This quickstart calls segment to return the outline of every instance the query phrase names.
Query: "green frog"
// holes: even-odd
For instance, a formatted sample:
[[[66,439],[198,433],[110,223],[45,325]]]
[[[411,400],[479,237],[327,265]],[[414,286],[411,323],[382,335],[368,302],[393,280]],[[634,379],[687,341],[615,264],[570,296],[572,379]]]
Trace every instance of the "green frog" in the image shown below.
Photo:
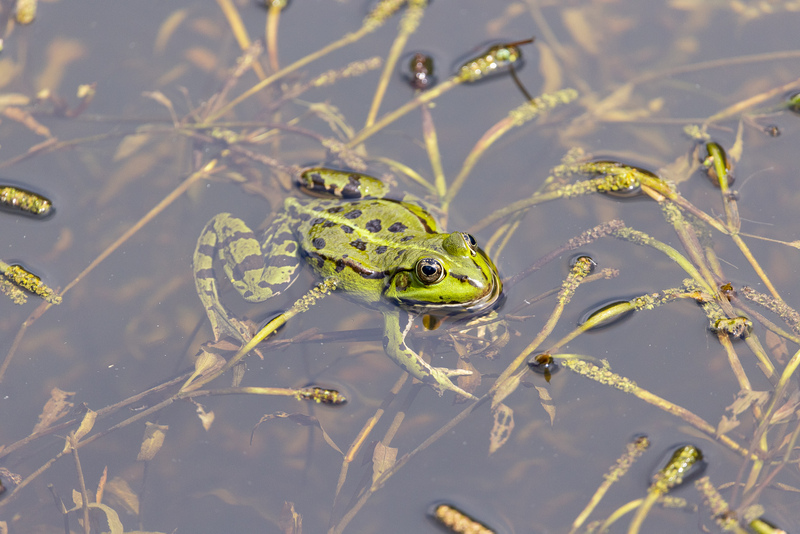
[[[202,230],[194,255],[194,274],[197,290],[211,323],[216,340],[226,333],[246,342],[252,337],[247,326],[227,312],[220,301],[213,264],[215,258],[220,258],[226,276],[244,299],[251,302],[261,302],[281,294],[297,277],[302,258],[324,280],[334,280],[336,288],[352,299],[381,311],[384,318],[384,347],[388,356],[414,377],[431,386],[441,395],[446,389],[469,398],[474,398],[452,382],[451,377],[471,374],[471,371],[431,366],[406,344],[406,338],[416,318],[424,314],[439,316],[479,312],[490,308],[499,298],[502,288],[497,270],[490,258],[478,247],[473,237],[465,232],[438,233],[435,218],[418,203],[386,199],[387,187],[379,179],[357,173],[318,168],[304,170],[299,179],[300,189],[319,198],[303,200],[287,197],[284,208],[259,238],[242,220],[227,213],[217,214]]]

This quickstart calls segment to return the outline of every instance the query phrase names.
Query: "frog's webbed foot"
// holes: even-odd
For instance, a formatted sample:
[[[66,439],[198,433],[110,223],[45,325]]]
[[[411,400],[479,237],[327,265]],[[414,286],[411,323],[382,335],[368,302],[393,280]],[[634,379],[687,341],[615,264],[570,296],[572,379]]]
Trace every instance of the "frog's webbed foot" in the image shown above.
[[[449,378],[453,376],[467,376],[472,374],[473,371],[461,369],[453,369],[441,367],[432,367],[423,361],[430,371],[429,379],[422,379],[423,382],[428,383],[432,388],[438,392],[440,396],[443,394],[444,390],[449,390],[461,395],[469,399],[474,399],[478,398],[464,390],[453,383]]]
[[[250,326],[245,322],[228,313],[218,302],[206,309],[212,328],[215,341],[218,341],[224,337],[229,336],[237,340],[243,344],[249,341],[252,337]]]
[[[470,399],[475,399],[476,397],[459,387],[451,381],[450,377],[464,376],[471,375],[472,371],[464,369],[454,369],[442,367],[434,367],[425,361],[405,343],[405,338],[411,327],[415,316],[398,310],[384,312],[385,325],[384,332],[384,345],[386,353],[401,367],[414,377],[429,385],[441,395],[446,389]],[[407,316],[407,322],[401,331],[400,315]]]

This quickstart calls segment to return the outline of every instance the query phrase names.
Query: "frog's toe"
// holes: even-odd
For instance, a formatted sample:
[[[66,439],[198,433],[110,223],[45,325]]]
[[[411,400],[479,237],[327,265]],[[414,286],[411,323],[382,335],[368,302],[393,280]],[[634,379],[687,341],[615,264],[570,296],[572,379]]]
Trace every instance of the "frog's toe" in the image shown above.
[[[477,397],[457,386],[450,381],[446,387],[443,383],[442,385],[446,389],[454,392],[468,399],[476,401]],[[441,397],[441,391],[440,394]]]
[[[472,375],[473,371],[465,369],[438,368],[442,373],[449,377],[456,376],[467,376]]]
[[[431,385],[438,391],[440,396],[446,390],[452,391],[468,399],[476,399],[476,397],[454,384],[449,377],[454,376],[464,376],[473,374],[471,370],[461,369],[453,369],[438,367],[440,368],[433,368],[434,374],[433,372],[434,381]]]

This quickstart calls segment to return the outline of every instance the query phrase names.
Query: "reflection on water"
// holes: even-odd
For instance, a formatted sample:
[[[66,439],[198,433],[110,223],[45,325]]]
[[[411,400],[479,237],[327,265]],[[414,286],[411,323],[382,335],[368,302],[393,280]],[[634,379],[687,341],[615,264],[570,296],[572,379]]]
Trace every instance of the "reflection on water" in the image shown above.
[[[6,31],[0,73],[0,181],[49,199],[57,212],[47,220],[0,212],[0,261],[24,265],[65,298],[54,307],[31,295],[23,306],[0,298],[0,445],[1,519],[18,532],[60,529],[66,508],[72,530],[79,530],[85,501],[99,528],[169,532],[301,532],[331,532],[436,531],[428,512],[439,502],[501,532],[585,532],[612,518],[618,530],[641,523],[640,532],[715,532],[714,520],[757,516],[790,532],[800,525],[793,496],[796,393],[797,318],[794,217],[796,202],[798,61],[793,2],[746,5],[708,2],[551,4],[445,0],[401,9],[383,22],[356,3],[293,2],[284,10],[243,3],[152,3],[114,6],[43,3],[32,23]],[[492,402],[460,403],[415,384],[384,355],[380,317],[334,294],[293,319],[267,344],[205,390],[178,392],[191,376],[211,376],[239,347],[224,338],[215,343],[192,279],[191,256],[204,224],[217,213],[230,213],[261,229],[294,191],[293,175],[310,164],[354,169],[392,184],[392,198],[426,202],[450,229],[473,229],[506,280],[504,306],[481,322],[409,331],[407,342],[437,366],[474,371],[460,386]],[[573,88],[580,97],[540,97],[535,117],[508,72],[476,85],[458,83],[446,67],[487,40],[512,45],[533,35],[537,41],[520,49],[528,64],[514,73],[533,96]],[[679,443],[696,443],[707,466],[697,485],[662,491],[678,509],[665,507],[647,488],[658,454]],[[269,305],[248,303],[223,283],[221,301],[250,329],[290,307],[314,282],[310,272]],[[637,315],[587,335],[576,325],[587,307],[623,296]],[[347,392],[348,403],[335,408],[324,404],[324,395],[298,393],[309,384]],[[648,195],[650,202],[621,202],[596,191]],[[568,259],[589,252],[599,268],[583,271]],[[616,172],[616,188],[603,189]]]

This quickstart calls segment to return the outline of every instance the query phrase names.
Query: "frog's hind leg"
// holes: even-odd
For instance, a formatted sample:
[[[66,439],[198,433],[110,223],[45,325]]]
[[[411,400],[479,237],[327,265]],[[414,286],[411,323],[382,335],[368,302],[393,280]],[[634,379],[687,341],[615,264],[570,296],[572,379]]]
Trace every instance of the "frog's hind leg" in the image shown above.
[[[241,220],[223,212],[211,219],[204,228],[198,240],[193,259],[197,292],[206,310],[216,339],[227,333],[245,342],[250,339],[249,328],[228,313],[220,302],[216,275],[213,264],[216,256],[222,261],[225,274],[241,296],[250,302],[262,302],[284,291],[296,278],[299,265],[298,247],[287,224],[286,217],[279,217],[265,233],[266,237],[263,247],[249,227]]]

